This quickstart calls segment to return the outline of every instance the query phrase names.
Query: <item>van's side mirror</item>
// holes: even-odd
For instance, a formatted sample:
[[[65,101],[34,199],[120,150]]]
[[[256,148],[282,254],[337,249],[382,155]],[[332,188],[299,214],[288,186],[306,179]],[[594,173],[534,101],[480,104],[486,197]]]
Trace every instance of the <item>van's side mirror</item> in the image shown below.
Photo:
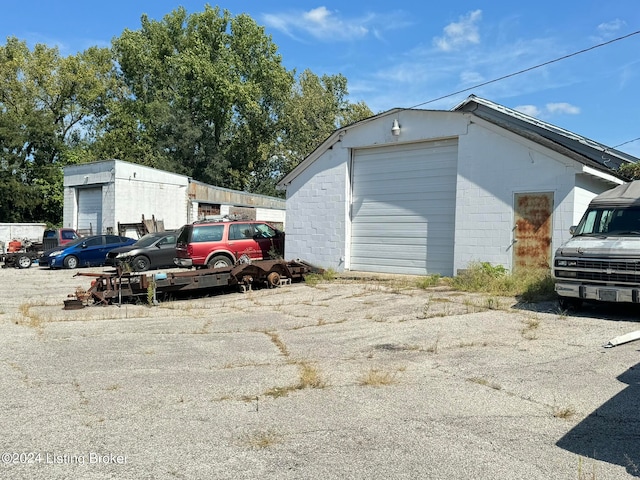
[[[575,235],[576,229],[577,231],[577,225],[576,227],[575,225],[570,227],[569,232],[572,236]]]

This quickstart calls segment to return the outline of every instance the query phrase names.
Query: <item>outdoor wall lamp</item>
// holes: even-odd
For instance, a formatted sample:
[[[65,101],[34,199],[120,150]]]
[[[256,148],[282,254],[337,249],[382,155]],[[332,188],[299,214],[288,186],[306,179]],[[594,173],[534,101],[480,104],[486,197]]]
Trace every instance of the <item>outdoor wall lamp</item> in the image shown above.
[[[392,135],[395,136],[399,136],[400,134],[401,129],[400,127],[397,119],[394,119],[393,124],[391,131]]]

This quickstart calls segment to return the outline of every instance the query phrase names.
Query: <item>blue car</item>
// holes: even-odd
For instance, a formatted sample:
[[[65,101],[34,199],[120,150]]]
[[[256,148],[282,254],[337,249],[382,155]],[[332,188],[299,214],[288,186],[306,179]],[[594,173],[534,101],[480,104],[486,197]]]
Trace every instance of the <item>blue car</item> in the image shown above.
[[[97,236],[82,237],[70,243],[45,251],[39,261],[40,266],[55,268],[65,268],[74,269],[81,266],[101,266],[105,264],[106,254],[111,250],[115,248],[131,245],[137,241],[131,238],[114,235],[95,235]]]

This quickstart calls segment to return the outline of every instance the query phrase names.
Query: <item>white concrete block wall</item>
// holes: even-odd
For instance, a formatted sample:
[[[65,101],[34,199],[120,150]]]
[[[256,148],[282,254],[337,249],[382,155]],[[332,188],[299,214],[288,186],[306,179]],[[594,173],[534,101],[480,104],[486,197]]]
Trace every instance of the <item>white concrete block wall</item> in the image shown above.
[[[349,200],[347,196],[347,171],[348,149],[334,147],[302,173],[287,189],[287,206],[286,243],[285,250],[287,259],[301,259],[325,268],[332,268],[339,271],[344,269],[346,238],[347,208]]]
[[[63,214],[63,227],[68,228],[76,228],[77,224],[77,205],[76,188],[72,187],[64,187]]]
[[[467,267],[470,262],[483,261],[502,265],[509,269],[513,268],[513,258],[514,196],[518,193],[554,192],[553,234],[554,238],[559,234],[559,226],[564,225],[572,213],[572,198],[566,198],[572,191],[575,172],[567,163],[572,163],[533,143],[491,126],[482,126],[475,123],[470,125],[468,134],[460,137],[459,150],[454,267],[454,272]]]

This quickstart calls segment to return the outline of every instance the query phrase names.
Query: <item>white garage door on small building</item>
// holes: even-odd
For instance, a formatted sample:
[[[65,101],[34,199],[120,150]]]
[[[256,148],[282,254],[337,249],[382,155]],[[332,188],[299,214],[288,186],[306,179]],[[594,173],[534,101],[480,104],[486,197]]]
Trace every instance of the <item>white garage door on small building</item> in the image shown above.
[[[457,140],[452,139],[393,146],[354,150],[352,169],[351,241],[350,270],[396,273],[452,275],[454,251],[457,163]]]
[[[93,188],[84,188],[78,189],[77,201],[78,203],[78,210],[77,230],[82,234],[102,234],[102,187]]]

